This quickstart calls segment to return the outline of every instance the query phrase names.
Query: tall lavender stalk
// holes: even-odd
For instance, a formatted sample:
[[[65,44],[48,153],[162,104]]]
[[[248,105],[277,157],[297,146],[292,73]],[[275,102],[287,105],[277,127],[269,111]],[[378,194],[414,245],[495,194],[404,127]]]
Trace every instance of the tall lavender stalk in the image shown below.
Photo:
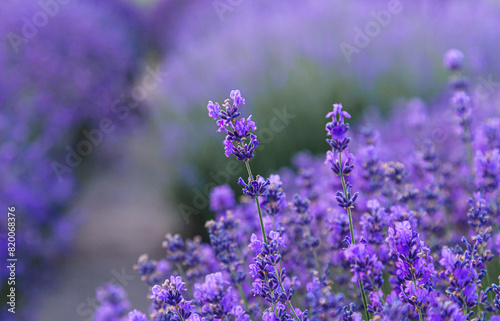
[[[209,101],[207,107],[209,116],[216,120],[219,127],[218,132],[223,131],[227,134],[224,143],[226,156],[235,155],[238,160],[244,162],[248,173],[248,183],[240,177],[238,183],[243,186],[243,193],[255,201],[258,213],[263,242],[258,241],[253,235],[250,246],[256,255],[253,271],[253,277],[257,280],[253,283],[254,293],[260,295],[271,303],[272,313],[280,320],[289,316],[286,311],[285,303],[297,321],[301,321],[291,302],[293,294],[292,288],[287,290],[283,284],[286,276],[285,271],[281,266],[281,256],[278,248],[285,245],[277,232],[273,231],[269,234],[271,241],[269,242],[266,234],[259,197],[267,192],[270,181],[257,175],[254,179],[249,162],[254,156],[254,152],[259,143],[256,136],[252,132],[256,131],[256,126],[251,117],[238,119],[241,114],[238,110],[239,106],[245,103],[245,99],[241,95],[240,90],[233,90],[230,94],[233,103],[228,99],[224,102],[223,111],[219,104]]]
[[[253,152],[260,143],[257,139],[257,136],[252,133],[256,130],[255,122],[251,121],[252,116],[245,118],[237,119],[241,114],[238,110],[240,105],[245,104],[245,100],[241,95],[239,90],[234,90],[229,94],[234,103],[231,104],[229,98],[223,103],[224,110],[222,110],[219,104],[209,101],[207,108],[209,112],[209,116],[216,120],[219,127],[218,132],[224,131],[227,135],[223,143],[225,147],[225,156],[235,155],[238,161],[244,161],[249,176],[247,184],[241,177],[237,183],[244,186],[243,192],[248,196],[255,200],[258,212],[263,241],[267,244],[267,239],[262,216],[262,213],[258,197],[265,192],[270,183],[269,180],[264,180],[258,176],[254,180],[251,170],[249,162],[254,156]]]
[[[335,174],[340,177],[343,191],[337,191],[336,198],[338,205],[347,211],[349,222],[350,238],[349,242],[356,245],[354,234],[353,222],[351,209],[354,208],[358,196],[358,192],[352,194],[352,185],[346,181],[345,177],[351,174],[354,167],[351,154],[349,154],[348,149],[351,138],[346,136],[350,127],[349,124],[344,122],[344,118],[351,118],[350,114],[342,110],[342,104],[334,104],[332,112],[327,113],[326,118],[332,117],[332,121],[327,123],[326,127],[327,135],[332,137],[326,141],[332,146],[332,150],[327,152],[327,156],[326,163],[331,165],[331,168]],[[358,279],[359,286],[364,306],[366,321],[370,320],[370,315],[368,311],[367,299],[361,279]],[[346,153],[346,160],[342,162],[342,153]]]

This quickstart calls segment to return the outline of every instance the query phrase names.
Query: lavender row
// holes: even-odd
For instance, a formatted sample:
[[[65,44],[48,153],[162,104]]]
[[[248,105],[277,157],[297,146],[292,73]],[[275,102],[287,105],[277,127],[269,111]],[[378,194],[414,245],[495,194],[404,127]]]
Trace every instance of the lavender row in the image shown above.
[[[251,164],[259,145],[256,123],[250,117],[241,117],[241,110],[246,101],[238,90],[234,90],[223,104],[209,102],[207,110],[225,137],[223,144],[226,157],[235,157],[247,168],[248,176],[239,180],[243,194],[236,203],[234,192],[227,186],[216,187],[211,193],[211,207],[217,217],[206,224],[211,241],[204,244],[199,237],[185,241],[178,235],[167,235],[163,245],[167,255],[159,261],[141,255],[135,268],[149,287],[150,310],[145,313],[131,309],[124,290],[109,283],[98,290],[99,307],[94,320],[273,320],[500,320],[499,252],[500,186],[500,121],[497,100],[482,101],[471,95],[469,82],[462,72],[463,53],[451,49],[445,56],[445,65],[452,73],[451,89],[446,93],[447,100],[427,106],[423,101],[410,100],[386,121],[373,117],[352,136],[348,120],[351,116],[341,104],[334,104],[326,127],[329,150],[324,158],[302,153],[294,158],[295,170],[286,168],[268,178],[252,175]]]

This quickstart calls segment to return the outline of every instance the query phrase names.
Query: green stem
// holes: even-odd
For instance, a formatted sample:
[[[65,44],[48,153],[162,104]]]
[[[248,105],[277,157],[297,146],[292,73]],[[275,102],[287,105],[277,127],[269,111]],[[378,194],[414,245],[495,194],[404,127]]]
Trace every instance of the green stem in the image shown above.
[[[260,225],[264,243],[267,243],[267,239],[264,225],[262,215],[262,213],[259,201],[258,202],[258,197],[256,197],[255,200],[259,216]],[[245,161],[245,163],[250,180],[253,181],[253,177],[250,166],[248,161]],[[300,320],[295,311],[290,301],[288,301],[288,305],[290,309],[293,313],[295,317],[298,321],[300,321]],[[283,292],[284,293],[286,293],[284,287],[281,282],[281,280],[278,280],[280,285]],[[276,269],[276,267],[274,264],[274,268]],[[273,309],[274,311],[274,306]]]
[[[252,182],[254,180],[253,177],[249,163],[248,159],[247,161],[244,162],[246,166],[249,177]]]
[[[486,270],[486,276],[487,286],[491,286],[492,283],[490,281],[489,274],[489,270]]]
[[[184,319],[181,315],[179,311],[179,308],[176,308],[177,316],[181,319],[179,320],[184,321]]]
[[[468,140],[466,143],[467,159],[468,159],[470,174],[472,180],[473,182],[475,178],[474,165],[474,154],[471,142]],[[470,137],[470,129],[468,126],[464,128],[465,135],[468,137]]]
[[[272,308],[275,315],[276,315],[276,311],[274,303],[271,303]]]
[[[183,268],[181,264],[180,263],[176,263],[176,268],[177,266],[178,271],[181,276],[183,280],[187,281],[187,278]]]
[[[342,155],[341,151],[339,154],[340,171],[340,175],[343,191],[345,196],[347,197],[347,188],[343,172]],[[347,208],[348,215],[349,221],[349,225],[351,240],[352,244],[355,244],[355,241],[353,229],[353,224],[352,217],[351,208]]]
[[[237,283],[236,280],[236,275],[234,270],[230,269],[230,272],[232,276],[235,281],[236,286],[244,304],[245,310],[249,313],[250,313],[247,300],[242,287],[241,284]]]
[[[257,196],[255,199],[255,200],[259,216],[260,225],[264,243],[267,243],[267,238],[265,229],[263,221],[261,209],[260,204]]]
[[[469,308],[468,310],[467,305],[465,301],[464,296],[463,290],[461,290],[460,294],[460,298],[462,302],[464,305],[466,311],[465,312],[466,315],[470,314],[469,313]]]
[[[467,162],[469,166],[469,173],[472,185],[468,191],[471,192],[471,188],[473,191],[473,187],[475,179],[474,162],[474,153],[471,141],[471,139],[467,139],[471,137],[471,132],[470,127],[467,125],[463,127],[464,135],[464,137],[466,137],[467,141],[465,141],[466,152],[467,156]]]
[[[486,268],[489,262],[485,264],[486,274],[486,282],[487,286],[491,286],[492,282],[491,284],[489,276],[489,272],[491,269]],[[478,297],[478,301],[479,317],[482,309],[479,307],[481,303],[480,300],[481,300],[481,296],[480,295],[481,291],[479,286],[477,286]],[[483,245],[481,248],[481,256],[483,256],[484,251],[486,247],[486,245]],[[486,299],[488,302],[490,301],[489,296],[488,294],[486,298]],[[481,285],[483,284],[481,281]]]
[[[322,271],[320,261],[315,248],[312,249],[312,250],[314,258],[315,258],[316,266],[317,269],[319,274],[320,278],[323,278],[322,273]],[[306,226],[307,231],[312,237],[312,234],[309,226],[307,224]]]
[[[276,312],[275,304],[272,302],[270,302],[271,304],[272,309],[275,315],[277,315]],[[266,280],[266,285],[269,286],[269,283],[266,275],[266,279],[265,282]],[[274,291],[273,292],[274,294]]]
[[[376,287],[374,292],[376,292],[378,296],[381,303],[384,304],[385,300],[384,301],[383,295],[380,295],[379,290],[381,289],[377,288]],[[375,283],[372,278],[368,275],[368,278],[373,285]]]
[[[248,313],[250,313],[249,306],[242,287],[241,284],[237,284],[237,288],[243,301],[244,305],[245,308]]]
[[[364,306],[364,310],[366,319],[368,321],[370,320],[370,315],[368,311],[367,310],[368,308],[366,294],[363,287],[361,280],[358,280],[359,288],[360,286],[360,291],[361,293]]]
[[[267,239],[264,225],[262,215],[262,213],[258,197],[256,197],[255,200],[258,212],[261,230],[262,235],[264,243],[267,243]],[[245,161],[245,163],[250,180],[252,181],[254,180],[253,177],[250,166],[248,161]]]
[[[363,302],[366,321],[370,321],[370,315],[366,308],[368,308],[366,294],[363,287],[361,280],[358,280],[358,282]],[[340,172],[340,176],[342,184],[343,191],[345,196],[347,197],[347,188],[345,180],[343,171],[342,156],[342,152],[339,152],[339,156]],[[349,221],[349,225],[351,240],[352,244],[355,244],[355,241],[353,227],[353,222],[352,217],[351,208],[347,208],[347,210]]]
[[[300,321],[300,320],[295,311],[293,307],[293,306],[290,301],[288,301],[288,305],[290,309],[293,313],[295,317],[298,321]],[[281,288],[282,292],[286,294],[285,288],[284,287],[279,277],[278,278],[278,282]],[[274,269],[276,270],[276,266],[277,265],[273,264]]]
[[[313,249],[313,255],[315,259],[316,263],[316,265],[320,278],[322,278],[322,271],[320,262],[317,254],[315,249]]]
[[[417,291],[417,287],[413,271],[412,270],[412,275],[415,291]],[[423,321],[423,319],[420,309],[417,310],[419,316],[419,320],[422,321]]]
[[[479,297],[477,305],[478,316],[481,317],[481,312],[482,314],[481,309],[480,294],[480,290],[478,290],[478,297]]]
[[[290,309],[293,313],[295,317],[298,321],[300,321],[300,320],[295,311],[290,301],[288,301],[288,305]]]

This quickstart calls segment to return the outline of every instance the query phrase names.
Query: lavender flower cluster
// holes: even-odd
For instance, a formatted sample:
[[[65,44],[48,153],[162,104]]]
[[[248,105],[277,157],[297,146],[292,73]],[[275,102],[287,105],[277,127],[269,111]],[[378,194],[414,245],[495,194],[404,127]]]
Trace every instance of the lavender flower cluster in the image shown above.
[[[135,268],[149,287],[150,308],[147,314],[136,310],[128,313],[128,320],[258,320],[270,321],[287,320],[421,320],[434,321],[457,320],[500,320],[500,268],[498,262],[500,251],[500,121],[498,110],[472,96],[462,71],[463,55],[458,50],[446,52],[444,64],[453,74],[447,103],[427,107],[423,102],[415,99],[404,104],[401,112],[371,127],[363,126],[354,137],[347,121],[350,117],[341,104],[334,104],[326,126],[328,149],[325,157],[316,158],[308,154],[300,154],[294,160],[296,171],[286,168],[268,178],[253,176],[250,164],[257,146],[256,125],[250,118],[239,117],[245,101],[238,90],[233,90],[223,106],[209,101],[208,112],[225,136],[224,144],[226,157],[234,156],[245,164],[249,177],[239,179],[243,194],[237,203],[233,191],[226,185],[213,188],[210,208],[215,212],[215,219],[206,223],[210,242],[204,244],[200,238],[185,241],[178,235],[167,235],[163,245],[167,256],[158,261],[142,255]],[[98,293],[115,291],[121,294],[102,301],[95,320],[127,320],[123,307],[129,305],[126,297],[110,285],[105,285]],[[108,311],[105,318],[100,316],[100,310]],[[450,119],[449,127],[438,127]]]

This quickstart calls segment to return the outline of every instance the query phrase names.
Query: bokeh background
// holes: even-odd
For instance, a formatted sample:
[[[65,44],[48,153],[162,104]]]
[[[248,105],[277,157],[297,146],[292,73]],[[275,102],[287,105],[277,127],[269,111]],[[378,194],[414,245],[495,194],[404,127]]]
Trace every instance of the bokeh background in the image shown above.
[[[325,152],[324,115],[334,102],[342,102],[352,115],[354,123],[385,116],[402,99],[418,97],[427,102],[438,101],[448,85],[449,74],[442,66],[442,54],[449,48],[458,48],[466,55],[466,72],[474,82],[500,81],[500,1],[445,0],[441,1],[409,0],[334,1],[181,0],[5,0],[0,3],[0,212],[2,263],[7,258],[6,207],[15,205],[17,218],[17,304],[19,320],[90,320],[95,309],[94,288],[110,280],[124,285],[135,308],[147,310],[146,289],[132,267],[141,253],[162,256],[161,241],[166,233],[203,234],[203,222],[212,217],[208,205],[209,190],[216,184],[234,184],[242,171],[228,171],[220,134],[206,112],[207,100],[223,101],[232,89],[240,89],[246,99],[245,114],[253,114],[263,142],[253,163],[254,171],[266,175],[290,164],[296,152],[307,150],[314,154]],[[7,269],[0,270],[2,298],[7,295]],[[1,320],[12,320],[2,300]]]

